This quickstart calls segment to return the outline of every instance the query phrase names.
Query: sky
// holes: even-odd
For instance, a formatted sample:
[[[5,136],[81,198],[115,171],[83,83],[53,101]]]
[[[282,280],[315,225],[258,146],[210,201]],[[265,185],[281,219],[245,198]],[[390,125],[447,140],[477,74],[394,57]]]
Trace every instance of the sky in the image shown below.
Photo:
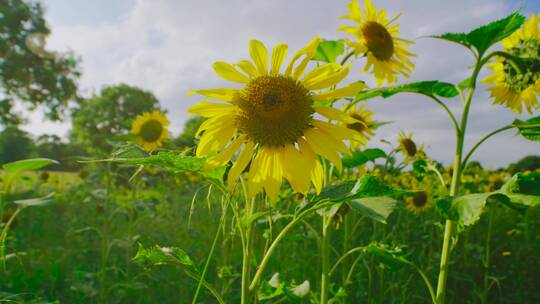
[[[72,51],[81,58],[82,76],[79,83],[82,94],[88,96],[105,86],[123,83],[134,85],[153,92],[167,111],[173,135],[179,134],[188,118],[187,109],[202,98],[187,95],[188,90],[232,86],[228,82],[218,77],[210,67],[214,61],[234,62],[249,58],[248,45],[250,39],[259,39],[270,47],[280,42],[288,43],[290,54],[307,43],[316,35],[325,39],[339,39],[345,36],[335,30],[348,22],[338,18],[345,14],[347,1],[307,0],[227,0],[200,0],[44,0],[47,19],[52,31],[48,41],[48,49],[62,52]],[[374,5],[387,10],[390,17],[403,13],[399,20],[401,37],[415,42],[410,49],[417,56],[412,60],[417,66],[409,79],[399,78],[401,83],[424,80],[439,80],[457,83],[470,76],[473,58],[466,50],[458,45],[425,37],[448,32],[468,31],[493,20],[504,17],[521,6],[525,15],[540,12],[540,1],[488,0],[461,0],[449,1],[415,0],[403,1],[375,0]],[[455,142],[452,125],[439,107],[422,96],[402,94],[388,99],[375,99],[367,101],[367,107],[375,113],[374,118],[379,121],[391,122],[378,130],[369,146],[390,148],[380,140],[396,142],[399,132],[413,133],[416,141],[424,144],[428,156],[448,164],[454,156]],[[484,86],[480,86],[472,107],[466,147],[470,147],[486,133],[512,122],[515,118],[526,119],[527,115],[519,117],[508,109],[493,105]],[[493,168],[506,165],[528,154],[540,154],[540,144],[526,141],[511,131],[490,140],[479,149],[474,159],[480,159],[485,166]],[[44,121],[41,112],[28,113],[29,123],[23,128],[35,135],[55,133],[64,136],[69,132],[70,122],[56,123]],[[364,62],[360,60],[353,67],[347,81],[363,80],[374,87],[373,76],[361,73]],[[446,104],[458,114],[461,107],[459,99],[449,99]]]

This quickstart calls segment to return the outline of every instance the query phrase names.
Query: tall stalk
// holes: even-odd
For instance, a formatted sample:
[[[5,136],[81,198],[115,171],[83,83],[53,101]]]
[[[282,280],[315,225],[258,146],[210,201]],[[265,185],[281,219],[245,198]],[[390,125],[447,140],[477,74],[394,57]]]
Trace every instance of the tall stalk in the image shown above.
[[[329,229],[332,218],[333,217],[326,215],[323,216],[322,227],[321,250],[321,291],[320,304],[328,304],[329,284],[329,279],[330,265],[329,261],[330,249],[330,235],[329,237],[330,229]]]
[[[458,196],[461,179],[461,174],[463,167],[463,150],[469,112],[474,92],[475,91],[478,74],[482,66],[489,59],[489,55],[485,60],[478,59],[470,81],[469,88],[466,99],[464,101],[464,106],[459,129],[457,133],[457,139],[453,173],[450,191],[450,196]],[[437,288],[436,301],[439,304],[445,304],[446,287],[448,272],[448,266],[450,255],[450,244],[455,224],[450,219],[446,219],[440,265]]]

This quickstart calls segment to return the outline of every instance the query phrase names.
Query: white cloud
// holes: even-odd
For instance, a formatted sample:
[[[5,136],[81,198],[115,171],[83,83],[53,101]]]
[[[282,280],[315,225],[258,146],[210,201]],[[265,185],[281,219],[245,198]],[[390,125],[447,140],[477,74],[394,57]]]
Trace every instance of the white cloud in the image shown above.
[[[168,110],[174,132],[179,133],[187,116],[187,108],[200,98],[185,95],[190,89],[217,87],[230,85],[216,76],[211,69],[211,63],[220,60],[233,62],[248,57],[247,44],[250,39],[257,38],[270,45],[280,42],[289,43],[291,52],[299,48],[315,35],[327,38],[342,37],[334,30],[345,22],[337,18],[344,14],[346,1],[305,0],[289,1],[285,0],[273,1],[210,0],[206,1],[139,0],[133,2],[130,9],[117,18],[92,23],[86,22],[80,24],[64,23],[58,14],[51,14],[52,35],[49,42],[52,49],[71,49],[82,58],[83,76],[81,82],[83,89],[90,92],[103,86],[125,82],[154,92],[164,107]],[[503,0],[455,1],[440,1],[420,0],[395,2],[397,1],[375,1],[381,7],[387,8],[391,16],[403,11],[400,21],[402,37],[416,40],[411,50],[418,55],[415,59],[416,69],[410,81],[436,79],[458,82],[467,77],[467,68],[472,62],[471,56],[458,45],[423,37],[448,31],[465,31],[507,14],[512,10],[508,2]],[[452,158],[454,146],[452,129],[443,112],[433,103],[419,96],[400,95],[389,100],[368,102],[377,119],[395,123],[381,128],[377,138],[393,139],[399,130],[413,131],[419,141],[428,143],[428,153],[446,162]],[[511,136],[503,136],[498,140],[487,143],[482,157],[489,166],[501,165],[527,154],[538,153],[537,147]],[[487,94],[481,93],[475,102],[470,140],[513,119],[514,115],[500,107],[491,107]],[[41,122],[32,120],[30,130],[41,131]],[[358,73],[359,65],[353,77],[372,81],[370,76]],[[61,3],[51,2],[48,11],[60,10]],[[448,101],[452,109],[459,109],[459,100]],[[518,148],[506,149],[507,143],[515,144]],[[105,1],[101,9],[107,10]],[[48,127],[47,132],[55,130]]]

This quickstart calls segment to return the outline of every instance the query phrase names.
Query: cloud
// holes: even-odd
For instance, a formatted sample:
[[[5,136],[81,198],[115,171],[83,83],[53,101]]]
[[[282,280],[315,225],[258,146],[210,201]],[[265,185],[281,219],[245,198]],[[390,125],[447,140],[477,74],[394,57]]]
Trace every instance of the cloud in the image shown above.
[[[174,133],[179,133],[187,117],[187,108],[201,98],[187,95],[188,90],[196,88],[227,87],[231,85],[218,78],[211,69],[211,63],[218,60],[232,62],[248,57],[247,45],[250,39],[257,38],[270,45],[280,42],[287,42],[291,51],[298,49],[316,35],[326,38],[343,37],[335,29],[346,22],[337,18],[345,13],[346,1],[304,0],[252,1],[232,0],[225,2],[220,0],[192,1],[158,0],[154,1],[140,0],[125,5],[126,9],[108,19],[96,16],[94,23],[90,22],[88,15],[80,25],[72,15],[67,23],[57,11],[65,11],[65,1],[44,1],[48,8],[53,33],[49,42],[51,49],[72,50],[82,58],[83,76],[81,82],[83,89],[87,94],[104,86],[124,82],[152,91],[168,111]],[[416,70],[409,81],[438,79],[457,83],[468,76],[467,67],[473,63],[471,56],[461,46],[424,37],[448,31],[465,31],[508,14],[513,8],[509,2],[504,0],[452,1],[417,0],[413,1],[388,1],[375,1],[378,6],[386,8],[390,16],[403,12],[399,20],[402,37],[416,40],[411,49],[415,55]],[[421,97],[412,95],[399,95],[388,100],[370,100],[368,106],[376,112],[375,119],[394,122],[380,129],[377,139],[394,139],[400,130],[414,133],[418,140],[427,144],[429,155],[448,163],[453,156],[454,140],[451,126],[441,110],[433,103]],[[472,143],[483,134],[513,120],[514,114],[501,107],[493,107],[486,93],[481,93],[476,96],[468,142]],[[503,165],[527,154],[538,153],[537,146],[515,138],[510,134],[488,143],[482,151],[482,161],[491,166]],[[372,77],[360,73],[360,65],[356,65],[352,79],[363,79],[373,85]],[[34,119],[28,128],[37,132],[42,124]],[[460,100],[447,101],[452,109],[459,110]],[[98,11],[107,9],[107,0],[95,3],[102,6]],[[509,143],[520,148],[507,149]],[[85,15],[84,10],[72,13]]]

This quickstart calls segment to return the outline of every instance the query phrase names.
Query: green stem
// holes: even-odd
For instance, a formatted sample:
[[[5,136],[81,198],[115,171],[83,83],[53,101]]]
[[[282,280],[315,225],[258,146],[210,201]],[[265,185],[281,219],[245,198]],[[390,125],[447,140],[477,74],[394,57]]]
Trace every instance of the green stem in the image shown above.
[[[493,136],[501,132],[514,128],[514,126],[510,125],[498,129],[486,135],[479,141],[478,141],[468,153],[465,157],[462,162],[462,168],[465,168],[468,161],[473,154],[479,147],[482,144],[488,139]]]
[[[3,263],[3,270],[5,271],[7,266],[6,251],[7,247],[6,242],[7,234],[12,223],[16,217],[23,209],[23,207],[19,207],[12,215],[6,223],[2,230],[0,234],[0,258],[2,259]]]
[[[355,50],[351,51],[344,57],[340,63],[341,66],[343,66],[351,56],[353,56],[355,52],[353,51]]]
[[[192,304],[196,304],[197,303],[197,299],[201,289],[205,281],[205,276],[208,268],[215,249],[217,242],[219,238],[220,232],[223,226],[224,221],[225,219],[226,211],[227,210],[222,210],[222,214],[218,228],[214,237],[212,245],[210,249],[210,251],[206,260],[205,265],[200,277],[196,291],[192,300]],[[226,209],[227,205],[225,205],[225,209]]]
[[[436,97],[432,95],[424,95],[431,98],[432,99],[443,108],[443,109],[449,116],[454,127],[456,136],[459,136],[460,132],[461,132],[457,121],[454,114],[452,112],[441,100]]]
[[[463,113],[461,118],[460,131],[457,137],[456,153],[454,163],[454,169],[450,191],[450,196],[456,196],[459,191],[462,163],[463,149],[469,113],[472,99],[476,86],[477,77],[483,64],[487,62],[491,54],[483,60],[477,60],[471,79],[467,96],[465,101]],[[438,279],[436,301],[439,304],[444,304],[445,302],[447,275],[448,277],[448,265],[450,254],[450,245],[452,234],[453,234],[454,224],[452,220],[447,219],[445,223],[445,227]]]
[[[495,206],[491,206],[490,214],[489,219],[487,235],[486,239],[484,265],[484,288],[482,298],[482,303],[487,304],[489,295],[489,277],[490,257],[490,253],[491,249],[490,246],[492,235],[493,226],[493,222],[495,214]]]
[[[310,214],[321,208],[327,207],[332,205],[334,203],[325,203],[313,207],[302,212],[292,219],[280,232],[270,246],[267,251],[264,255],[259,265],[256,273],[249,287],[249,290],[254,291],[257,286],[268,263],[270,258],[274,252],[281,241],[292,228],[305,217]]]
[[[331,223],[332,217],[326,215],[322,217],[322,228],[321,251],[321,291],[320,304],[328,304],[329,284],[329,275],[330,269],[329,265],[330,253],[330,230],[329,228]]]
[[[247,199],[246,202],[247,203],[246,210],[246,219],[249,221],[245,232],[245,239],[243,251],[242,269],[241,288],[241,304],[248,304],[251,302],[251,298],[249,286],[250,274],[250,257],[251,253],[252,233],[252,228],[253,226],[250,220],[253,213],[254,199]],[[242,225],[242,223],[239,224]]]

